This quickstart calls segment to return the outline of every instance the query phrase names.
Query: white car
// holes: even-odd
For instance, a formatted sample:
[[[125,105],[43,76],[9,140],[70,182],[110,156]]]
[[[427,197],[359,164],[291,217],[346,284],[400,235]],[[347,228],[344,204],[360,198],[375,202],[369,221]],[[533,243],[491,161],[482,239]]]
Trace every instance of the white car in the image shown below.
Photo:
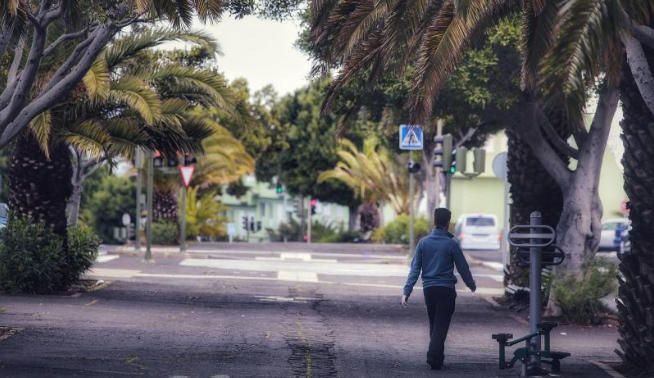
[[[8,206],[4,203],[0,203],[0,229],[2,229],[6,227],[6,225],[8,217]]]
[[[500,247],[500,241],[501,235],[498,227],[497,216],[490,214],[464,214],[458,219],[454,230],[455,236],[462,249],[467,250],[498,250]]]
[[[626,230],[629,224],[629,220],[626,218],[613,218],[602,221],[602,227],[601,236],[599,246],[599,251],[618,251],[620,242],[616,243],[617,238],[616,231],[619,227],[623,230]]]

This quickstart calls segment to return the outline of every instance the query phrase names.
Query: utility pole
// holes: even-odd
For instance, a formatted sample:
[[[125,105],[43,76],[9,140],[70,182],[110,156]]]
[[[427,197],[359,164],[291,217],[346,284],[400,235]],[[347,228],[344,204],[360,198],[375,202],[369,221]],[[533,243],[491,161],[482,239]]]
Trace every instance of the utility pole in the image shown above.
[[[414,184],[414,175],[410,167],[409,172],[409,243],[410,253],[413,257],[415,250],[415,241],[414,218],[415,217],[414,210]],[[410,160],[410,164],[413,163],[413,150],[409,151]]]
[[[143,151],[139,148],[137,148],[135,157],[136,179],[136,204],[135,227],[135,251],[140,253],[140,244],[141,240],[140,236],[141,220],[141,215],[142,211],[141,206],[142,182],[143,155]]]
[[[153,161],[154,157],[152,151],[148,151],[146,155],[147,163],[147,175],[146,204],[147,208],[146,231],[146,245],[145,260],[149,262],[152,258],[152,254],[151,250],[152,244],[152,234],[153,212],[153,196],[154,174],[154,166]]]
[[[310,196],[309,199],[308,217],[307,238],[307,244],[311,244],[312,223],[313,207],[313,200]]]
[[[443,190],[442,180],[443,174],[443,168],[436,165],[434,175],[435,175],[434,180],[436,196],[436,208],[441,207],[441,194]],[[440,138],[442,136],[443,128],[443,120],[438,118],[437,123],[437,127],[436,138]],[[431,160],[425,169],[431,169],[433,162],[434,157],[432,154]],[[428,209],[428,212],[433,212],[435,209]]]

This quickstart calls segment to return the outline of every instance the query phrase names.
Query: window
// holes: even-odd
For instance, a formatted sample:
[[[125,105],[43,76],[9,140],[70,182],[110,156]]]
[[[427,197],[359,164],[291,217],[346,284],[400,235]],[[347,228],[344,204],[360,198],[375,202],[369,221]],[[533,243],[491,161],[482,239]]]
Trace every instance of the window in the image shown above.
[[[466,225],[469,226],[475,226],[479,227],[488,226],[495,226],[495,222],[494,218],[488,217],[483,217],[479,216],[481,217],[470,217],[466,218]]]
[[[266,216],[266,204],[263,202],[259,204],[260,210],[260,215],[262,218]]]

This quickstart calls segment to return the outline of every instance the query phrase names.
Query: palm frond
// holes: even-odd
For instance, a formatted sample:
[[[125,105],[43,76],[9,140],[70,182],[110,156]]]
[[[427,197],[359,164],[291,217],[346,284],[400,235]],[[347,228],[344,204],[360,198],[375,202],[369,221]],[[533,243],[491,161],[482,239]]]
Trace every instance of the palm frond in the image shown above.
[[[87,94],[93,102],[101,99],[105,99],[109,94],[111,83],[111,76],[106,61],[101,55],[95,62],[83,78],[83,82],[86,89]]]
[[[81,151],[89,157],[98,159],[105,156],[105,146],[109,143],[110,137],[104,129],[102,121],[93,119],[95,120],[88,120],[78,124],[71,125],[64,131],[62,136],[66,143]]]
[[[37,141],[41,150],[48,159],[50,155],[49,146],[50,138],[52,131],[52,120],[50,112],[43,112],[33,119],[29,127],[31,132]]]
[[[218,51],[218,42],[206,33],[201,31],[181,31],[169,28],[156,28],[146,30],[137,34],[132,34],[119,39],[114,42],[104,50],[105,59],[110,70],[132,58],[136,57],[145,50],[156,47],[166,42],[175,41],[186,42],[198,45],[206,49],[212,55]]]
[[[141,79],[133,76],[128,76],[122,78],[117,82],[112,85],[108,98],[110,101],[128,106],[142,117],[145,123],[151,125],[158,121],[161,116],[161,101],[159,98],[158,93],[151,89],[149,85]]]

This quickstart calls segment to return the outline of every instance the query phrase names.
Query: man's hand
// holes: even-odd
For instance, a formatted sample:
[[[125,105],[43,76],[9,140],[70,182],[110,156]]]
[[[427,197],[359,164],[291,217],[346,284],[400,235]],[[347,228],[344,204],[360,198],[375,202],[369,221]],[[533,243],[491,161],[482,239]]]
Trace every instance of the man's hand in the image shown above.
[[[408,296],[404,295],[402,295],[401,301],[401,305],[404,307],[406,307],[408,302]]]

